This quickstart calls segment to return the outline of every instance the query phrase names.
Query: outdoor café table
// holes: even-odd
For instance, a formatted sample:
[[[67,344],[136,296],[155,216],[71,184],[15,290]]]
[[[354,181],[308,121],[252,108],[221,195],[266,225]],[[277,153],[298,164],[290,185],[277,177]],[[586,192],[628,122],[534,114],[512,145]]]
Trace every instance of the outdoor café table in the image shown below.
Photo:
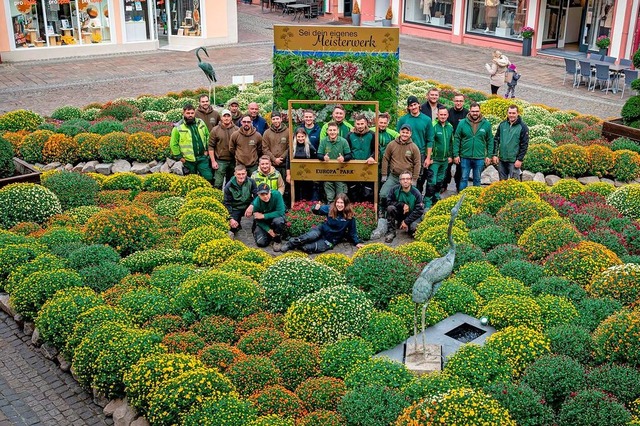
[[[286,13],[288,8],[288,5],[296,2],[296,0],[274,0],[273,3],[281,6],[282,8],[282,14]]]
[[[589,59],[589,62],[592,68],[599,64],[601,65],[605,65],[609,66],[609,71],[616,73],[614,78],[615,84],[612,90],[613,94],[617,93],[618,88],[619,76],[625,69],[630,69],[631,67],[629,65],[613,64],[603,61],[597,60],[593,60]]]
[[[294,11],[294,15],[293,20],[294,22],[297,16],[299,22],[304,14],[306,9],[310,10],[309,11],[309,15],[307,16],[310,16],[310,11],[311,5],[309,4],[302,4],[294,3],[296,4],[291,4],[286,7],[291,10],[292,8]]]

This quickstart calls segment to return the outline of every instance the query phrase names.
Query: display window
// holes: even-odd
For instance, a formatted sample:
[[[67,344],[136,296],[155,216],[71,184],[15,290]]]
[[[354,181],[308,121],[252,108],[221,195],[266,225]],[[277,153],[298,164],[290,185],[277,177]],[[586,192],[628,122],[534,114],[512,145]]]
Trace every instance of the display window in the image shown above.
[[[453,0],[407,0],[405,3],[405,11],[404,18],[405,22],[430,25],[447,28],[451,28],[453,20]]]
[[[68,0],[10,0],[13,37],[16,48],[49,47],[98,44],[111,41],[109,23],[109,9],[108,0],[93,1],[85,0],[74,1]]]
[[[198,37],[202,36],[201,19],[200,0],[173,0],[169,2],[169,10],[171,35],[184,36],[189,36]]]
[[[597,38],[601,36],[611,36],[611,29],[612,25],[615,1],[613,0],[589,0],[586,7],[587,9],[586,13],[585,26],[583,33],[584,37],[582,43],[588,46],[588,49],[595,51],[599,50],[596,44]]]
[[[476,33],[506,38],[521,39],[521,30],[525,22],[528,0],[472,0],[467,5],[467,33]]]
[[[154,17],[153,13],[150,9],[153,5],[152,1],[138,0],[140,1],[128,0],[124,0],[124,6],[125,26],[126,40],[129,42],[150,40],[154,38],[154,34],[152,30]]]

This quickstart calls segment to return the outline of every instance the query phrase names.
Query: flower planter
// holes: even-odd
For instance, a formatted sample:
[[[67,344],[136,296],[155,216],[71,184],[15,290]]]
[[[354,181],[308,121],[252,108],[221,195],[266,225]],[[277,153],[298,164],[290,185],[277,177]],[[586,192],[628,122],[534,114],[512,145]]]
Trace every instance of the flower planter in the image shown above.
[[[525,38],[523,39],[522,52],[522,56],[531,56],[532,40],[531,38]]]
[[[0,179],[0,188],[13,183],[40,183],[40,172],[24,161],[14,157],[13,160],[15,167],[16,171],[16,175],[6,178]]]
[[[598,53],[601,55],[602,55],[606,56],[607,54],[607,48],[600,48]]]
[[[382,22],[382,26],[385,27],[391,27],[392,24],[392,20],[388,19],[383,19]]]
[[[355,26],[360,26],[361,24],[361,16],[362,15],[353,13],[351,16],[352,20],[352,25]]]
[[[619,137],[625,137],[640,143],[640,129],[638,129],[624,125],[621,119],[614,119],[616,120],[607,121],[603,122],[602,132],[601,133],[603,137],[610,141],[611,141]]]

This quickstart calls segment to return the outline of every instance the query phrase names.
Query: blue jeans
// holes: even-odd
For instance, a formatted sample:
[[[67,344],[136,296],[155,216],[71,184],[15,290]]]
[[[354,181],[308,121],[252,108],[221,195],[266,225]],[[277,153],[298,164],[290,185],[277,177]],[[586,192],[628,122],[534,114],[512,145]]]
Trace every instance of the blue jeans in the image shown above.
[[[471,172],[473,169],[473,186],[481,186],[481,174],[484,169],[485,165],[484,159],[479,159],[461,158],[460,162],[462,175],[460,185],[460,191],[461,191],[468,186],[468,180]]]

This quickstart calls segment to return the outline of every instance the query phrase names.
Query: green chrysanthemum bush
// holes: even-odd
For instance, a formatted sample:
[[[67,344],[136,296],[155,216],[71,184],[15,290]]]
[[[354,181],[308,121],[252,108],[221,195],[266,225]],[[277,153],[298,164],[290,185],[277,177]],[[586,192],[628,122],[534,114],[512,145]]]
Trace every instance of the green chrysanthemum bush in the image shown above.
[[[25,244],[12,244],[0,249],[0,287],[4,286],[6,291],[12,293],[17,286],[30,274],[34,272],[46,270],[49,266],[55,266],[55,269],[61,269],[66,268],[66,263],[62,260],[52,255],[45,254],[46,249],[42,246],[38,245]],[[31,262],[37,258],[41,258],[39,262]],[[5,285],[5,279],[7,280]]]
[[[368,342],[361,338],[344,338],[334,343],[330,343],[323,347],[320,355],[321,359],[320,364],[321,371],[323,375],[332,377],[342,379],[357,365],[370,359],[374,354],[372,347]]]
[[[120,297],[116,305],[128,313],[129,318],[137,324],[142,324],[146,322],[156,315],[167,314],[174,314],[178,311],[174,306],[173,302],[170,297],[165,294],[157,288],[135,288],[124,292]]]
[[[63,210],[85,205],[94,205],[96,202],[96,195],[101,188],[96,181],[82,173],[70,172],[66,172],[57,173],[53,175],[42,184],[54,193],[58,198],[61,204]]]
[[[297,426],[315,426],[319,425],[328,426],[340,426],[346,424],[346,420],[343,416],[338,413],[334,411],[320,410],[315,411],[311,412],[302,418],[298,420]]]
[[[518,240],[518,244],[527,254],[529,259],[537,261],[544,259],[550,254],[564,246],[570,243],[576,243],[582,241],[583,237],[573,225],[568,220],[557,217],[548,217],[537,221],[525,230]]]
[[[73,360],[75,355],[75,351],[85,337],[91,332],[103,324],[109,322],[113,322],[118,323],[124,326],[131,326],[132,322],[127,317],[125,312],[118,308],[107,305],[98,305],[79,314],[68,336],[66,344],[64,348],[60,348],[67,360]]]
[[[346,425],[386,426],[391,424],[408,405],[401,391],[397,389],[378,384],[368,384],[368,385],[354,389],[348,391],[339,403],[338,412],[344,417]]]
[[[522,281],[526,286],[531,286],[541,279],[545,276],[545,271],[542,266],[526,260],[511,260],[504,264],[500,269],[501,275]]]
[[[396,346],[408,338],[409,334],[403,319],[394,313],[388,312],[374,312],[369,320],[368,326],[362,332],[362,337],[370,343],[376,353]]]
[[[171,264],[192,264],[192,253],[186,250],[172,249],[148,249],[133,253],[121,260],[121,264],[127,268],[133,273],[151,273],[156,267]]]
[[[185,200],[189,201],[204,197],[211,197],[215,199],[220,202],[224,202],[223,201],[224,194],[222,190],[210,186],[208,187],[199,187],[189,191],[185,196]]]
[[[470,343],[462,346],[447,361],[444,372],[460,381],[467,383],[474,388],[480,388],[485,385],[493,383],[508,382],[511,380],[512,371],[505,359],[498,353],[488,347]]]
[[[587,381],[591,387],[600,389],[615,396],[619,401],[627,406],[640,396],[640,373],[637,369],[630,366],[611,364],[605,364],[589,372],[587,376]]]
[[[640,349],[637,337],[640,333],[640,308],[632,310],[625,309],[613,314],[601,323],[593,333],[593,337],[597,361],[624,362],[634,365],[640,365]]]
[[[278,346],[284,339],[284,334],[274,328],[260,327],[249,331],[238,340],[236,346],[247,355],[261,355],[266,356]]]
[[[516,240],[516,237],[511,230],[505,227],[497,225],[493,225],[474,229],[469,232],[469,236],[473,243],[484,251],[488,251],[501,244],[515,244]]]
[[[615,160],[612,172],[616,179],[623,182],[630,182],[639,177],[640,175],[640,156],[638,153],[628,150],[620,150],[614,152]]]
[[[230,381],[215,369],[201,368],[195,368],[159,384],[148,397],[149,404],[147,418],[151,424],[166,425],[178,424],[186,413],[196,404],[208,398],[212,400],[218,400],[227,395],[234,395],[235,388]]]
[[[542,326],[541,317],[541,311],[539,305],[531,298],[526,296],[506,295],[496,299],[488,301],[478,315],[489,318],[489,323],[497,329],[501,329],[511,326],[515,327],[520,326],[525,326],[534,329],[538,329]]]
[[[608,204],[618,209],[621,213],[634,219],[640,219],[640,184],[630,184],[617,189],[614,192],[607,196],[607,204]]]
[[[481,282],[491,277],[495,277],[497,278],[502,276],[497,267],[485,261],[480,261],[478,262],[470,262],[466,263],[458,269],[454,276],[454,278],[473,288],[474,288]]]
[[[414,316],[415,305],[410,294],[404,294],[392,298],[388,306],[388,311],[400,317],[403,321],[406,332],[410,335],[413,334],[414,329],[413,314]],[[425,314],[425,327],[431,326],[445,319],[448,315],[437,301],[431,300],[428,305]]]
[[[553,170],[554,148],[546,144],[533,144],[535,145],[530,145],[523,162],[523,169],[536,173],[541,173],[545,174]]]
[[[263,289],[251,279],[235,274],[212,270],[189,278],[184,282],[175,297],[175,305],[185,312],[193,315],[197,318],[203,318],[210,315],[220,315],[236,319],[243,318],[260,310],[264,301]]]
[[[527,385],[507,382],[502,382],[485,386],[483,390],[500,403],[502,407],[506,408],[516,424],[525,426],[545,426],[553,424],[554,420],[554,411],[547,405],[545,400],[537,393]]]
[[[569,199],[576,194],[577,194],[585,190],[584,185],[583,185],[575,179],[561,179],[551,187],[550,192],[560,195],[567,199]]]
[[[57,348],[64,348],[69,334],[70,334],[77,318],[80,314],[96,306],[104,304],[104,302],[92,289],[72,287],[57,292],[41,308],[36,319],[35,324],[38,329],[43,340]]]
[[[373,308],[373,304],[364,292],[353,287],[343,285],[323,289],[303,297],[292,303],[285,316],[285,331],[290,337],[302,339],[313,343],[322,344],[335,342],[344,337],[353,337],[359,335],[367,325]]]
[[[387,251],[378,253],[366,253],[354,258],[345,275],[346,281],[350,285],[354,286],[367,292],[367,296],[373,301],[375,306],[380,309],[385,309],[390,299],[397,295],[409,293],[420,272],[419,268],[407,257],[397,252]],[[372,280],[373,275],[376,279]]]
[[[200,209],[212,212],[224,217],[228,217],[228,212],[225,206],[221,202],[216,199],[212,197],[200,197],[195,199],[187,200],[183,205],[178,213],[178,217],[179,216],[188,211],[195,209]]]
[[[550,340],[551,346],[551,352],[555,354],[567,356],[572,358],[583,364],[589,364],[592,360],[593,344],[589,330],[579,325],[573,324],[563,324],[549,329],[546,333]]]
[[[363,362],[355,364],[352,369],[348,372],[344,379],[346,387],[350,390],[367,386],[373,384],[398,389],[400,389],[411,381],[412,375],[405,365],[385,357],[373,357]]]
[[[213,226],[225,232],[229,232],[229,224],[225,217],[210,211],[198,208],[194,208],[185,212],[179,216],[179,225],[182,232],[185,233],[193,229],[206,225]]]
[[[622,263],[616,254],[602,245],[588,241],[584,241],[577,244],[567,246],[550,255],[546,260],[544,265],[548,275],[552,275],[564,277],[584,287],[590,283],[593,277],[611,266],[618,265]]]
[[[199,188],[203,188],[211,187],[211,184],[205,179],[201,176],[192,174],[189,175],[176,180],[171,184],[170,191],[176,195],[176,196],[185,197],[188,192],[194,189]]]
[[[548,338],[540,332],[526,327],[520,326],[518,327],[508,327],[493,334],[486,341],[487,346],[504,356],[511,367],[514,375],[519,376],[525,369],[525,368],[539,357],[550,352],[550,344]]]
[[[578,392],[564,403],[557,414],[557,422],[558,426],[590,425],[596,426],[620,426],[630,424],[631,414],[613,397],[599,390],[593,389],[586,389]]]
[[[159,236],[159,223],[154,215],[135,207],[129,206],[102,211],[91,217],[86,223],[86,238],[89,243],[100,244],[108,244],[121,254],[125,256],[137,251],[152,248]]]
[[[218,426],[246,426],[257,418],[257,412],[250,401],[239,399],[236,395],[229,394],[219,399],[215,398],[207,399],[201,404],[194,406],[187,414],[182,417],[182,425],[187,426],[215,425]]]
[[[286,418],[299,418],[307,414],[302,402],[296,394],[280,385],[273,385],[267,387],[260,391],[250,396],[249,399],[257,410],[259,415],[277,415]]]
[[[196,274],[195,268],[191,265],[173,265],[163,265],[155,268],[150,277],[150,285],[158,289],[167,294],[174,294],[179,290],[181,283],[190,277]]]
[[[508,203],[518,199],[525,199],[535,201],[539,200],[538,195],[528,187],[520,182],[512,179],[497,182],[485,188],[478,199],[478,205],[479,211],[488,213],[494,215],[503,207]]]
[[[35,222],[41,224],[45,222],[52,216],[62,212],[61,203],[54,193],[48,189],[39,185],[28,183],[15,183],[6,186],[0,190],[0,203],[3,207],[0,211],[0,227],[8,229],[21,222]]]
[[[200,265],[207,266],[216,267],[222,264],[232,255],[245,249],[247,247],[241,242],[227,238],[225,239],[215,239],[200,245],[196,250],[193,257],[195,262]]]
[[[522,281],[508,277],[490,277],[476,286],[476,290],[480,296],[488,302],[508,295],[519,296],[531,296],[532,293],[529,287],[525,286]]]
[[[149,402],[148,398],[156,388],[169,380],[174,378],[186,372],[196,369],[200,369],[204,367],[203,363],[193,356],[184,354],[169,354],[159,353],[141,359],[126,372],[123,377],[129,403],[143,414],[147,411]]]
[[[190,230],[182,236],[179,243],[179,247],[184,250],[195,252],[200,245],[216,239],[224,239],[228,237],[227,232],[224,230],[211,225],[205,225]]]
[[[329,267],[305,258],[285,258],[270,265],[260,279],[260,284],[264,288],[269,310],[273,312],[285,312],[291,304],[302,297],[315,292],[321,289],[346,284],[344,276],[333,269]]]
[[[240,395],[247,397],[254,393],[268,386],[279,384],[281,383],[280,372],[272,360],[266,357],[256,355],[252,355],[238,360],[230,366],[225,375],[231,380]]]
[[[232,365],[237,362],[246,358],[246,354],[237,348],[226,343],[214,343],[204,347],[198,354],[198,358],[206,365],[211,368],[217,368],[219,371],[224,372]]]
[[[589,168],[588,154],[585,148],[575,144],[569,143],[558,147],[553,150],[553,167],[558,174],[562,177],[577,177],[581,176],[587,172]]]
[[[528,385],[542,397],[553,409],[557,410],[571,393],[583,389],[586,385],[586,379],[584,367],[578,361],[566,356],[549,354],[541,357],[529,366],[524,372],[521,379],[522,383]]]
[[[323,253],[315,257],[314,261],[315,261],[324,265],[332,268],[344,275],[348,267],[352,263],[352,259],[345,255],[341,253]]]
[[[295,339],[289,339],[282,341],[272,352],[270,357],[280,372],[284,386],[291,391],[295,391],[298,386],[304,381],[309,378],[318,376],[320,372],[320,362],[319,347],[314,344]]]
[[[517,425],[510,416],[508,411],[504,408],[494,399],[482,391],[468,388],[459,388],[447,392],[441,395],[415,403],[403,411],[394,424],[396,426],[426,425],[424,426],[463,424],[469,426],[479,426],[490,425],[513,426]]]
[[[67,269],[59,269],[55,270],[47,270],[32,273],[17,285],[13,290],[10,302],[15,311],[27,319],[34,319],[45,302],[49,299],[59,290],[75,287],[82,287],[83,284],[80,275],[75,271]]]
[[[525,260],[527,257],[523,250],[515,244],[503,244],[496,247],[487,253],[486,256],[487,261],[488,261],[494,265],[503,265],[508,262],[512,260]]]
[[[172,217],[170,218],[176,217],[179,210],[184,203],[184,198],[175,196],[172,197],[164,198],[157,203],[154,209],[154,211],[157,215],[161,216]]]
[[[594,277],[591,283],[587,286],[587,290],[593,297],[608,297],[619,301],[625,305],[630,305],[636,303],[640,300],[640,265],[634,264],[624,264],[610,267]]]
[[[47,246],[51,250],[64,245],[68,245],[76,243],[81,243],[84,237],[83,232],[79,229],[55,227],[50,227],[39,237],[39,242]]]
[[[538,220],[548,217],[558,217],[557,211],[546,202],[541,200],[517,199],[508,203],[497,212],[496,217],[496,224],[511,230],[516,236],[520,236],[526,229]]]
[[[593,298],[587,297],[577,303],[576,307],[581,314],[576,323],[592,332],[606,319],[613,314],[623,308],[621,303],[615,300],[608,298]]]
[[[579,314],[573,303],[568,298],[552,295],[544,295],[534,298],[541,311],[541,318],[542,324],[545,330],[548,330],[553,327],[560,325],[573,323]]]
[[[420,241],[413,241],[413,242],[402,244],[395,249],[402,254],[410,258],[414,263],[418,265],[427,263],[439,256],[439,254],[433,245]]]
[[[447,234],[448,225],[439,225],[437,226],[431,227],[425,230],[417,241],[425,242],[433,245],[439,253],[441,255],[446,254],[449,249],[449,242]],[[455,244],[472,244],[471,238],[469,236],[468,232],[462,230],[458,227],[453,226],[452,235]],[[428,222],[428,218],[424,220]]]
[[[142,207],[149,207],[154,209],[161,200],[167,198],[171,197],[171,194],[167,192],[153,191],[144,191],[139,193],[133,198],[133,203],[137,205],[142,205]]]
[[[324,377],[314,377],[304,380],[296,389],[296,393],[303,403],[308,411],[323,410],[335,411],[341,399],[345,394],[347,390],[343,380],[335,378],[323,376]]]
[[[130,190],[103,190],[96,194],[97,202],[100,207],[104,207],[111,208],[115,206],[126,206],[131,204],[131,199],[134,192]]]
[[[77,249],[68,254],[67,258],[70,266],[75,269],[81,269],[85,267],[98,265],[104,262],[110,262],[115,263],[120,261],[120,255],[111,246],[99,244],[92,244],[94,245],[85,246]]]

